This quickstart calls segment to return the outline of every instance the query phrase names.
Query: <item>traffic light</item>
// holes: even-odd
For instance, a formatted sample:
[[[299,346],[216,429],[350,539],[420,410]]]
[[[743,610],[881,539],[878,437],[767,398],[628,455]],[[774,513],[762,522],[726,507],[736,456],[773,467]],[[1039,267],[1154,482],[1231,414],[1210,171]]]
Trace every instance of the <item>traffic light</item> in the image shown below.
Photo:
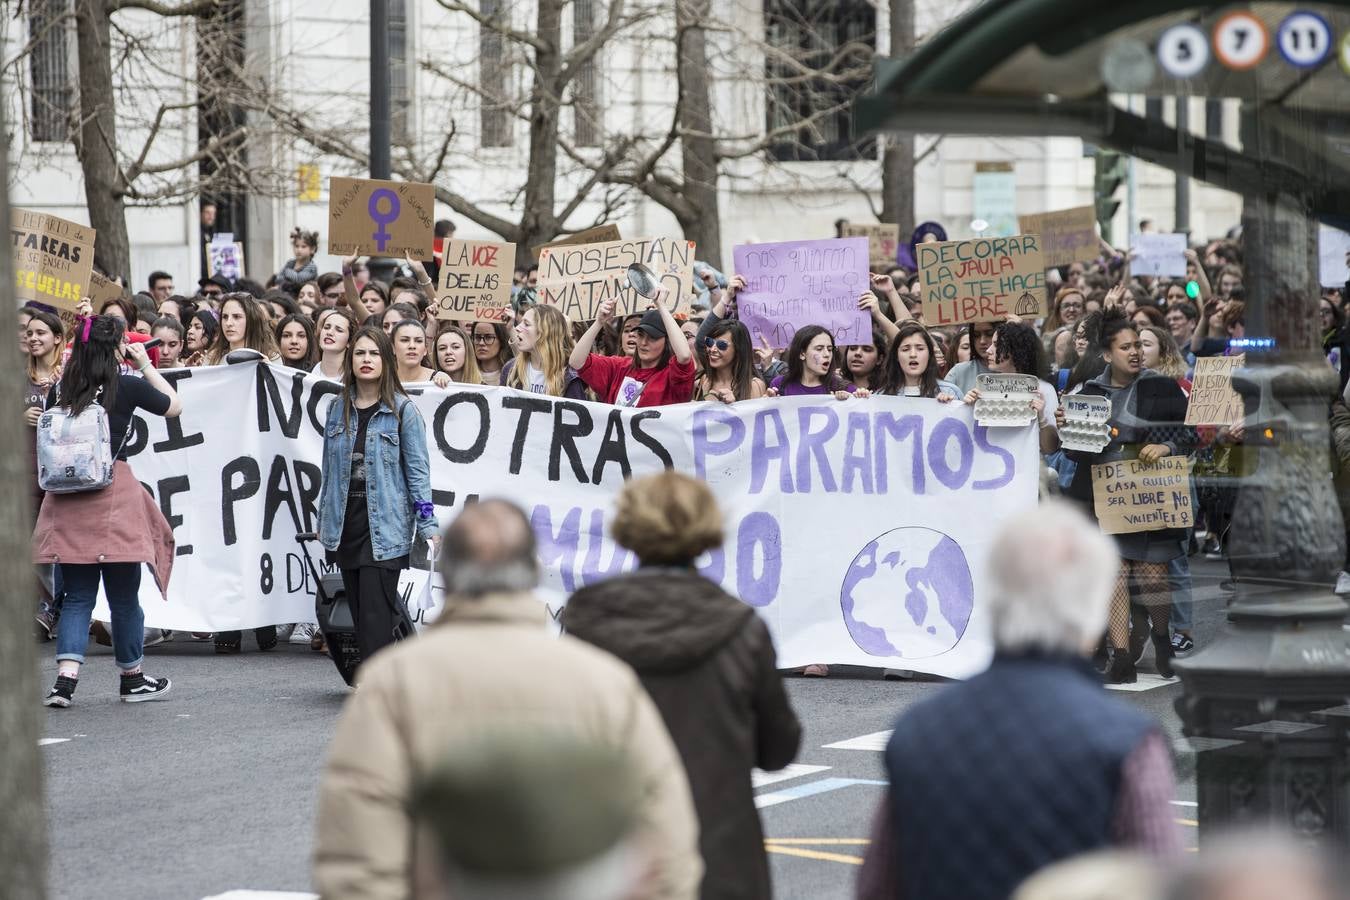
[[[1102,236],[1108,243],[1112,243],[1112,223],[1120,205],[1120,201],[1115,199],[1114,195],[1127,177],[1127,164],[1124,155],[1110,151],[1098,149],[1095,158],[1095,201],[1096,217],[1101,229]]]

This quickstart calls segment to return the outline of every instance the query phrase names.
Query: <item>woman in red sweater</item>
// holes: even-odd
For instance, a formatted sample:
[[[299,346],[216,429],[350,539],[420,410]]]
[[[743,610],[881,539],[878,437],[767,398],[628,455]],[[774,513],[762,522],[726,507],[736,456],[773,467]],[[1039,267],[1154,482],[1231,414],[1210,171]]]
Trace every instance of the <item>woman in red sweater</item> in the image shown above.
[[[615,300],[603,301],[598,310],[596,319],[576,343],[569,357],[569,364],[601,401],[629,407],[650,407],[691,401],[695,369],[692,349],[666,305],[670,293],[668,289],[660,289],[653,300],[654,307],[645,313],[638,328],[637,344],[631,356],[611,357],[590,353],[598,333],[614,317]]]

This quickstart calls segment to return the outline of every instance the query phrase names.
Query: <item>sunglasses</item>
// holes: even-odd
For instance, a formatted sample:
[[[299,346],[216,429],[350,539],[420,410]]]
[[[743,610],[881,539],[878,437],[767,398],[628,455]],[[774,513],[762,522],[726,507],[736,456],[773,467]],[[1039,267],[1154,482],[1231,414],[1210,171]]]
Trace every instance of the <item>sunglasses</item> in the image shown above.
[[[705,347],[711,349],[715,347],[721,351],[725,351],[730,347],[730,343],[725,340],[717,339],[710,337],[706,337],[703,342]]]

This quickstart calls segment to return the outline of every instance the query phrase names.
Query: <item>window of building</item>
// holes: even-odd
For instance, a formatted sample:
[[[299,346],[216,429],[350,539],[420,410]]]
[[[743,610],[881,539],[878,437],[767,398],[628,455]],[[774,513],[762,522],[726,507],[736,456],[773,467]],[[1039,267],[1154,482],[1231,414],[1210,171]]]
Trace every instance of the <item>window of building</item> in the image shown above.
[[[31,90],[30,130],[33,141],[65,142],[69,137],[70,115],[74,94],[69,63],[69,0],[29,0],[29,23]]]
[[[412,110],[412,96],[408,58],[407,0],[388,0],[387,38],[390,69],[390,125],[392,139],[406,143],[409,139]]]
[[[770,135],[780,131],[783,136],[774,139],[769,151],[771,158],[783,160],[849,160],[875,157],[874,138],[856,139],[852,131],[851,102],[869,87],[876,44],[876,6],[861,0],[765,0],[767,104],[766,126]]]
[[[601,111],[599,100],[599,76],[598,53],[580,65],[572,84],[575,143],[579,146],[599,146],[602,140]],[[573,0],[573,46],[578,45],[591,38],[596,32],[596,0]]]
[[[1217,141],[1223,141],[1224,137],[1223,128],[1223,100],[1208,97],[1205,101],[1205,134],[1206,138]]]
[[[479,52],[480,140],[483,147],[510,147],[512,143],[512,126],[508,95],[510,69],[505,56],[505,39],[499,31],[487,25],[479,24]],[[507,14],[504,0],[480,0],[480,12],[489,20],[503,21]]]

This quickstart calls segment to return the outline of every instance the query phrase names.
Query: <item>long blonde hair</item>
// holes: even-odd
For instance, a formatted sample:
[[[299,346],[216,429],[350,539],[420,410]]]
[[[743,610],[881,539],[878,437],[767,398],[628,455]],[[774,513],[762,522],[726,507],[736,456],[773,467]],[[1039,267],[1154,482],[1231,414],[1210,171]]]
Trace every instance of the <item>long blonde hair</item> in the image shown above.
[[[1188,368],[1187,364],[1178,347],[1174,338],[1168,330],[1154,325],[1141,326],[1140,331],[1147,331],[1154,335],[1159,343],[1159,361],[1157,367],[1153,370],[1160,374],[1175,379],[1185,378]]]
[[[439,328],[432,349],[433,368],[437,371],[442,371],[458,383],[479,384],[483,383],[480,369],[473,351],[473,344],[466,331],[458,325],[446,323],[443,327]],[[442,367],[438,345],[440,340],[449,335],[457,335],[465,347],[465,358],[461,372],[461,377],[457,378]]]
[[[533,351],[517,350],[507,386],[525,390],[529,389],[526,382],[527,366],[532,363],[545,374],[546,394],[553,396],[562,396],[566,388],[566,373],[567,361],[573,345],[570,324],[562,312],[552,305],[534,305],[524,315],[534,314],[538,337]]]

